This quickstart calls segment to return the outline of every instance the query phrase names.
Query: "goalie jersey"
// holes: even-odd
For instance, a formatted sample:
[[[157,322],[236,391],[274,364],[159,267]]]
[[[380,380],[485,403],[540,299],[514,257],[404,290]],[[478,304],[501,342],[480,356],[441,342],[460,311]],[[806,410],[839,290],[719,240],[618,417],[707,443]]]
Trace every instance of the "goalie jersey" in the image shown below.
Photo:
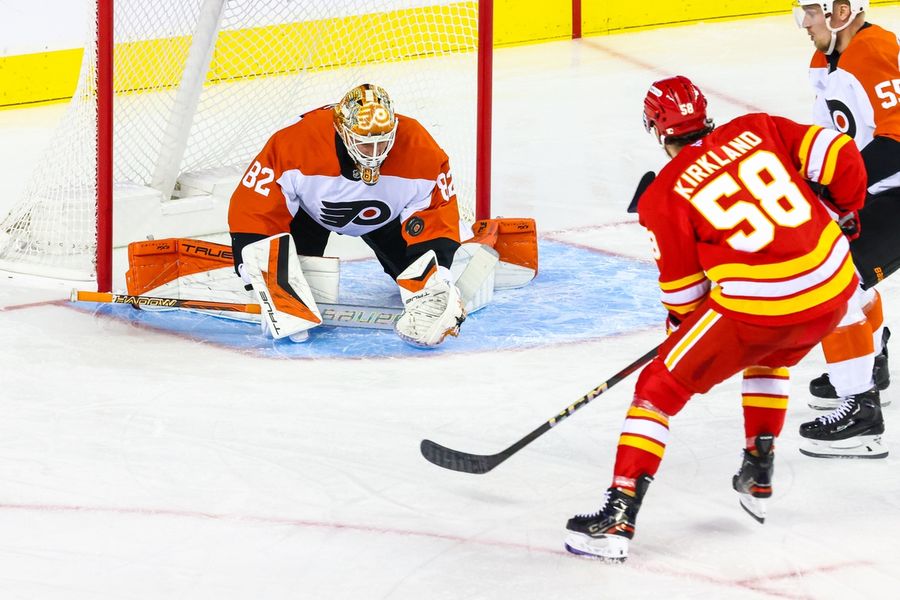
[[[448,267],[459,241],[459,218],[455,188],[447,155],[416,120],[400,115],[394,145],[381,167],[381,177],[373,186],[363,183],[355,166],[333,127],[333,107],[327,106],[305,114],[295,123],[275,133],[251,164],[231,198],[228,217],[230,231],[266,237],[290,231],[292,222],[298,211],[304,211],[317,224],[329,231],[352,236],[367,235],[395,220],[403,222],[400,232],[407,245],[421,244],[434,245],[441,263]]]
[[[837,209],[842,212],[860,209],[865,197],[865,170],[858,150],[848,136],[817,126],[804,126],[783,118],[752,113],[722,125],[701,140],[684,148],[661,172],[641,198],[638,209],[641,224],[648,229],[658,267],[663,305],[681,320],[706,300],[719,312],[737,320],[769,326],[802,322],[834,309],[850,297],[858,284],[846,237],[803,179],[830,186]]]
[[[874,195],[891,188],[900,188],[900,43],[894,34],[878,26],[867,23],[854,35],[846,49],[841,53],[834,52],[829,55],[816,51],[810,64],[810,77],[816,96],[814,107],[814,123],[834,129],[851,136],[862,151],[867,168],[869,193]]]

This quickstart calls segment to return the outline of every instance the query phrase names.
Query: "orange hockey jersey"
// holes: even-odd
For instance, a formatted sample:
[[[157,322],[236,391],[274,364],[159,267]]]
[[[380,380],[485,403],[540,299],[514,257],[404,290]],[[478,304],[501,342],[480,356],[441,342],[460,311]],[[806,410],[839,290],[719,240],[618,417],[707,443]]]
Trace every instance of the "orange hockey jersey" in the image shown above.
[[[815,52],[810,65],[810,77],[816,96],[814,107],[814,123],[837,130],[852,137],[860,149],[866,148],[875,136],[889,138],[900,143],[900,43],[896,35],[876,25],[867,24],[854,35],[844,52],[827,56],[821,52]],[[900,187],[900,172],[897,167],[899,161],[897,156],[867,157],[866,161],[870,171],[869,192],[875,194],[890,188]],[[896,154],[900,145],[885,144],[882,151]],[[885,169],[885,164],[894,166]],[[876,169],[871,163],[879,164]]]
[[[363,183],[337,137],[333,124],[331,107],[324,107],[305,114],[295,123],[275,133],[249,167],[231,198],[228,217],[230,231],[269,236],[289,231],[291,221],[298,211],[304,211],[316,222],[330,231],[352,236],[365,235],[398,218],[406,223],[402,234],[409,246],[442,237],[459,242],[459,218],[455,188],[447,156],[425,129],[414,119],[397,114],[398,127],[394,145],[381,167],[381,177],[374,186]]]
[[[742,321],[772,326],[809,320],[845,302],[859,283],[849,253],[848,240],[803,179],[829,186],[837,206],[842,212],[861,208],[865,197],[866,176],[860,153],[849,137],[818,126],[804,126],[783,118],[751,113],[721,126],[701,140],[683,149],[661,172],[641,198],[638,209],[641,224],[648,229],[659,269],[663,304],[672,314],[684,318],[707,298],[719,312]]]

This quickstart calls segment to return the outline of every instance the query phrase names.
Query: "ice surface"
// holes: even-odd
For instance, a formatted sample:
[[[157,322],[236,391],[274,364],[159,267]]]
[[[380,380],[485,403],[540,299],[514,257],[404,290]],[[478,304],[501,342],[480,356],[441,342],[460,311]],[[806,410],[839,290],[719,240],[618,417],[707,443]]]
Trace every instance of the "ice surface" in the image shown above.
[[[647,327],[657,316],[644,236],[624,209],[642,172],[660,167],[664,157],[640,123],[640,103],[650,81],[679,71],[702,86],[720,123],[748,110],[764,110],[803,120],[809,113],[808,40],[787,16],[676,28],[502,50],[496,54],[494,207],[499,216],[536,216],[547,257],[534,293],[562,277],[561,256],[571,256],[566,294],[586,291],[582,302],[636,298],[631,321],[617,308],[622,330],[576,336],[577,328],[547,327],[553,343],[495,347],[466,339],[509,330],[517,318],[486,309],[456,341],[466,350],[291,359],[166,331],[104,311],[76,310],[62,302],[67,290],[19,278],[0,283],[0,598],[45,600],[272,599],[531,599],[664,598],[806,599],[898,597],[900,543],[900,395],[889,389],[895,403],[885,411],[892,456],[880,461],[814,460],[798,454],[797,425],[815,414],[805,407],[805,383],[823,369],[817,350],[794,370],[792,404],[777,451],[774,492],[765,526],[744,514],[729,481],[739,462],[743,433],[737,380],[693,400],[674,420],[666,458],[645,502],[629,561],[618,568],[572,557],[562,550],[563,528],[569,515],[597,509],[609,482],[616,442],[634,379],[625,381],[486,476],[443,471],[421,459],[417,444],[426,437],[465,451],[493,454],[521,437],[662,340],[662,330]],[[0,112],[0,209],[14,197],[22,170],[40,149],[59,107]],[[887,323],[900,331],[900,282],[883,283]],[[900,31],[900,7],[875,7],[870,19]],[[637,268],[633,290],[621,272],[601,261]]]

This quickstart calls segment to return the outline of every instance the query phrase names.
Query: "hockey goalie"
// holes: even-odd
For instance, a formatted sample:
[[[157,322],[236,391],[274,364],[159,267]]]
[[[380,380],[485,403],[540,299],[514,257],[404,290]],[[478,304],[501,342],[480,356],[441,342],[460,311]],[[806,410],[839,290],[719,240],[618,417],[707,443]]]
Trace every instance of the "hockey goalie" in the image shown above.
[[[398,337],[413,345],[428,348],[441,344],[448,336],[457,336],[468,313],[490,302],[495,287],[520,287],[537,274],[537,247],[534,223],[531,219],[485,221],[475,225],[476,238],[462,244],[456,193],[448,157],[417,120],[395,113],[390,96],[379,86],[365,84],[352,88],[337,104],[306,112],[293,124],[275,133],[251,162],[231,198],[228,217],[232,247],[191,240],[164,240],[171,246],[158,251],[161,242],[142,242],[130,249],[129,293],[195,294],[239,295],[251,292],[260,306],[263,329],[273,337],[303,341],[309,330],[323,323],[318,304],[338,301],[339,261],[323,257],[331,233],[360,237],[374,253],[385,273],[397,283],[404,309],[393,325]],[[197,266],[198,248],[212,263]],[[228,258],[232,269],[223,269]]]

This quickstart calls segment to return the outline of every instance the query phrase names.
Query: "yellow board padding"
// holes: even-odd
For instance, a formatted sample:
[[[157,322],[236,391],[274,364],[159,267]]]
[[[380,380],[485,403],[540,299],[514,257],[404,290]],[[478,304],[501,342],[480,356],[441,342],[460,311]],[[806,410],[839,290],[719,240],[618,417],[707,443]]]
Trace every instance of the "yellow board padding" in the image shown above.
[[[445,5],[401,10],[383,14],[333,18],[328,20],[236,30],[223,34],[215,50],[218,67],[209,73],[208,82],[310,69],[320,69],[347,64],[346,49],[371,44],[371,55],[381,62],[419,57],[395,42],[403,33],[412,36],[418,46],[424,41],[436,44],[436,51],[468,51],[470,42],[446,32],[425,33],[424,23],[434,24],[438,11],[457,11],[470,18],[474,27],[477,20],[477,3],[471,0]],[[612,3],[607,0],[582,0],[582,29],[585,36],[709,20],[729,19],[789,12],[790,0],[686,0],[680,3],[658,0]],[[75,91],[83,53],[82,49],[67,49],[24,55],[0,57],[0,108],[69,100]],[[570,38],[572,29],[572,0],[494,0],[494,46],[507,46]],[[116,90],[132,90],[174,85],[179,80],[189,46],[186,36],[120,44],[115,55],[117,67]],[[298,40],[315,39],[321,31],[331,31],[343,29],[350,37],[319,52],[313,61],[303,56],[298,64]],[[157,66],[148,72],[147,52],[165,59],[151,62]],[[389,17],[403,17],[392,21],[404,23],[392,29],[384,28]],[[873,5],[900,4],[900,0],[872,0]]]
[[[359,64],[355,57],[363,46],[371,62],[385,63],[456,52],[473,52],[477,46],[477,3],[472,0],[450,4],[304,22],[225,31],[217,41],[207,83]],[[70,98],[74,93],[83,50],[67,50],[48,53],[0,58],[0,89],[7,93],[0,100],[0,106],[40,103]],[[115,88],[118,92],[177,86],[190,48],[190,37],[181,36],[117,44],[115,51]],[[450,29],[448,14],[457,14],[457,20],[470,25],[471,35],[462,35]],[[51,72],[60,83],[50,93],[42,81],[42,72]],[[31,86],[17,86],[15,80],[31,73]],[[336,41],[335,31],[341,31],[340,41]],[[405,44],[397,44],[398,39],[410,40]],[[312,40],[314,50],[307,50]],[[67,74],[63,86],[62,73]],[[331,32],[325,39],[322,32]]]
[[[606,0],[582,0],[582,23],[583,35],[600,35],[622,31],[657,28],[703,21],[726,20],[790,13],[792,0],[685,0],[681,2],[672,2],[668,0],[642,0],[638,2],[613,3]],[[900,4],[900,0],[871,0],[870,5],[883,5]]]
[[[0,57],[0,106],[11,106],[53,101],[68,100],[74,93],[77,84],[83,53],[82,49],[52,51],[34,54]]]
[[[571,39],[572,27],[572,0],[494,0],[494,46],[510,46],[554,40]]]

